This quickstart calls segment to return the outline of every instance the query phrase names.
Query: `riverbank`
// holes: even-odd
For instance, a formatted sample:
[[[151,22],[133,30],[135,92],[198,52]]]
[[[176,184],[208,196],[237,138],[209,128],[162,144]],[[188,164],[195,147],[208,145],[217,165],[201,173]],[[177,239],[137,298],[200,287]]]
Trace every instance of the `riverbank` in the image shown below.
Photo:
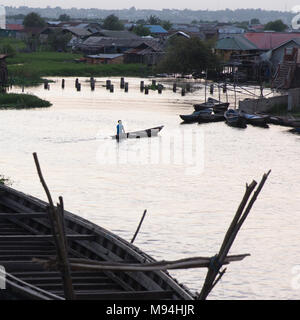
[[[102,77],[111,76],[144,77],[150,75],[152,69],[142,64],[99,64],[95,65],[75,61],[83,56],[80,54],[57,52],[34,52],[32,53],[18,53],[13,57],[7,58],[8,69],[12,85],[27,86],[33,86],[44,82],[43,78],[48,77],[56,77],[54,76],[65,77],[71,76],[78,77]]]
[[[49,107],[52,105],[49,101],[41,99],[34,95],[26,94],[22,94],[8,93],[6,94],[0,94],[0,109],[19,109],[40,108],[44,108]]]

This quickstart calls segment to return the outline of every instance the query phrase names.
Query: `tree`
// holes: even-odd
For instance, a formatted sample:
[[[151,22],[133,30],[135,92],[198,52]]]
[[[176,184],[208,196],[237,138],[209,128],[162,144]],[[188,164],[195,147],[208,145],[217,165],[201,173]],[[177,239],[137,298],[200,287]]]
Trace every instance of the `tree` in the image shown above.
[[[48,37],[48,43],[53,50],[56,51],[60,50],[65,51],[67,50],[67,45],[70,41],[72,39],[72,35],[69,33],[67,33],[65,34],[58,30],[50,33]]]
[[[71,17],[69,15],[65,14],[61,14],[58,19],[60,20],[58,21],[70,21],[71,19]]]
[[[143,25],[138,25],[134,27],[132,31],[139,36],[147,36],[151,34],[149,28],[147,28]]]
[[[46,23],[44,19],[38,14],[34,12],[32,12],[27,15],[26,15],[24,19],[23,24],[26,27],[45,27],[46,25]]]
[[[255,25],[260,24],[260,20],[256,18],[254,18],[250,20],[250,24],[253,25]]]
[[[283,23],[283,21],[279,19],[280,20],[271,21],[265,25],[264,30],[274,31],[279,32],[285,31],[288,27],[287,25]]]
[[[218,61],[216,56],[214,55],[209,47],[197,37],[193,37],[190,39],[179,37],[172,39],[167,49],[166,55],[158,66],[158,70],[162,72],[171,73],[189,74],[195,72],[201,73],[207,69],[211,68],[215,69],[218,65]]]
[[[160,25],[161,21],[157,16],[153,15],[152,15],[147,19],[148,23],[148,24],[153,25]]]
[[[168,31],[169,30],[172,28],[172,23],[169,21],[163,21],[162,20],[161,25],[164,29]]]
[[[121,22],[118,17],[112,14],[112,15],[107,16],[104,20],[103,25],[102,24],[103,29],[110,30],[124,30],[124,26]]]

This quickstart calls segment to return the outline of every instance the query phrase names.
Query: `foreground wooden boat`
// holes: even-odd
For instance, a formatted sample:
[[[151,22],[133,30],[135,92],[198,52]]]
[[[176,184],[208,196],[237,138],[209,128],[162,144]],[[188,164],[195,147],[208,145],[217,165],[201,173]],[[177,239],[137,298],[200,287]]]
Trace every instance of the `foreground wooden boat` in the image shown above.
[[[133,132],[129,132],[118,135],[113,135],[112,138],[115,139],[119,140],[120,139],[135,139],[139,138],[152,137],[157,136],[159,132],[163,129],[164,126],[158,126],[160,127],[156,127],[148,129]]]
[[[250,211],[271,171],[263,175],[259,185],[253,180],[251,184],[247,184],[244,196],[234,217],[226,233],[218,254],[210,257],[203,257],[186,258],[174,261],[157,261],[141,251],[132,244],[138,232],[147,210],[146,209],[131,244],[108,231],[82,218],[65,211],[63,198],[59,196],[59,203],[55,206],[52,197],[42,173],[37,154],[33,153],[34,160],[39,178],[48,199],[48,204],[36,198],[32,197],[0,184],[0,277],[1,283],[0,300],[6,299],[77,300],[87,299],[110,300],[128,299],[143,300],[156,299],[190,300],[194,299],[205,300],[215,286],[225,273],[226,269],[221,270],[223,265],[242,260],[250,254],[232,255],[228,254],[235,239]],[[208,268],[206,277],[200,293],[194,295],[186,288],[180,284],[168,274],[167,270],[184,269],[190,268]],[[2,288],[4,277],[6,288]]]
[[[246,119],[240,115],[239,110],[236,110],[230,109],[224,113],[224,116],[226,120],[226,122],[229,126],[241,128],[247,128]]]
[[[6,268],[6,290],[0,290],[0,299],[29,299],[58,300],[65,299],[61,277],[59,271],[47,271],[41,263],[32,262],[32,258],[43,259],[49,259],[56,254],[50,223],[46,210],[48,204],[38,199],[24,194],[6,186],[0,185],[0,265]],[[77,299],[118,300],[137,299],[177,299],[190,300],[194,298],[193,294],[164,271],[131,272],[89,271],[72,271],[73,285]],[[138,264],[146,262],[153,262],[154,259],[123,239],[108,231],[72,213],[65,211],[65,225],[68,241],[70,258],[82,258],[97,261],[129,262]]]

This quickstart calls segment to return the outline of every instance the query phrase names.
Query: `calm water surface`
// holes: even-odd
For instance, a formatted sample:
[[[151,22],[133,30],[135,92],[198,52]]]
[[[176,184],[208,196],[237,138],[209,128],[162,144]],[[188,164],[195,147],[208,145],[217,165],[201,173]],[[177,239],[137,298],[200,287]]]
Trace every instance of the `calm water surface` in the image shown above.
[[[221,281],[210,295],[210,299],[300,299],[300,290],[295,287],[297,274],[293,273],[294,267],[300,264],[299,246],[300,234],[300,136],[292,134],[285,127],[271,126],[268,130],[250,126],[245,130],[234,129],[223,123],[180,125],[179,114],[192,113],[192,103],[203,101],[204,88],[184,97],[169,90],[160,95],[152,91],[147,96],[139,92],[139,79],[129,78],[129,92],[125,93],[119,89],[119,78],[112,79],[116,92],[112,94],[103,89],[104,79],[98,79],[95,92],[91,92],[85,79],[81,79],[83,91],[75,92],[74,79],[68,78],[65,90],[60,89],[60,81],[50,85],[50,90],[46,91],[41,87],[24,90],[52,101],[53,107],[41,110],[1,111],[0,161],[1,173],[13,179],[15,188],[40,198],[46,199],[34,167],[32,152],[38,153],[45,177],[54,196],[63,195],[66,208],[114,232],[128,240],[132,238],[143,211],[147,209],[148,213],[135,244],[157,259],[173,259],[216,254],[245,190],[245,183],[260,179],[263,173],[272,168],[271,175],[232,247],[231,254],[251,253],[250,257],[241,262],[232,263]],[[122,119],[126,130],[135,130],[165,125],[160,138],[184,130],[192,130],[201,136],[201,157],[204,161],[203,171],[196,174],[188,173],[186,164],[141,163],[119,165],[103,161],[102,156],[108,152],[125,151],[135,155],[139,152],[148,155],[149,139],[126,141],[119,145],[111,139],[118,119]],[[194,291],[199,291],[203,282],[206,270],[186,270],[171,273]],[[177,146],[174,152],[180,152],[182,146]],[[231,91],[229,101],[235,101]]]

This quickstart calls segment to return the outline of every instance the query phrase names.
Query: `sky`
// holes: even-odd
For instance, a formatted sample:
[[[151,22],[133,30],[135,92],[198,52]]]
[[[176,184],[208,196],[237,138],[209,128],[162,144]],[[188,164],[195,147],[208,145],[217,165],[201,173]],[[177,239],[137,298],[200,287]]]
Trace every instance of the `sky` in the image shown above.
[[[241,0],[184,0],[150,0],[131,0],[127,1],[121,0],[112,0],[108,1],[90,0],[46,0],[0,0],[0,4],[6,6],[14,6],[16,7],[24,5],[30,7],[39,7],[43,8],[47,6],[54,7],[58,6],[62,8],[69,8],[73,7],[80,8],[118,9],[129,8],[133,6],[137,9],[180,9],[207,10],[205,9],[213,10],[245,8],[258,8],[272,10],[291,11],[293,7],[300,5],[300,0],[285,0],[281,1],[267,0],[253,0],[249,1]]]

